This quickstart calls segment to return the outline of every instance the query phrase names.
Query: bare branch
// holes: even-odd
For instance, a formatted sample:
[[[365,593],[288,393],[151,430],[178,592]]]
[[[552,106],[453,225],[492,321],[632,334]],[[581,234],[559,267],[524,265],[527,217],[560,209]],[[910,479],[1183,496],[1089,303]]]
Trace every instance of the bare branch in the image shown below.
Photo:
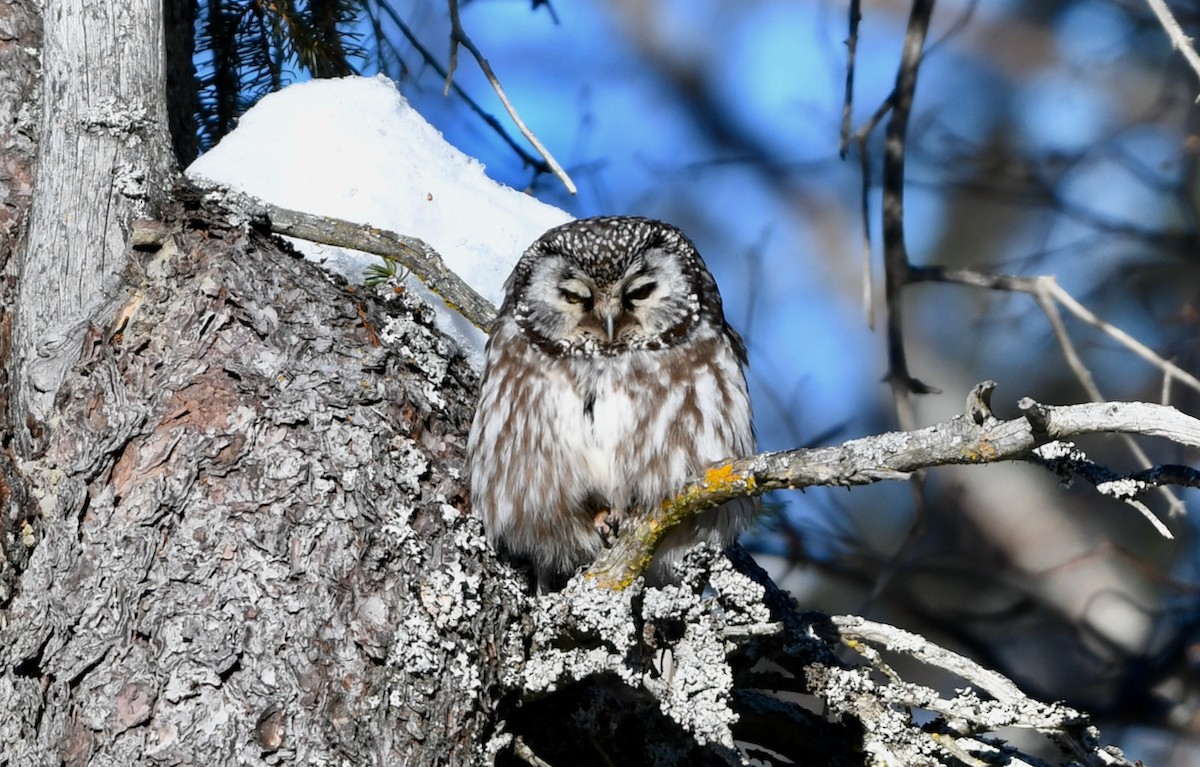
[[[486,111],[475,101],[456,83],[452,83],[450,87],[478,117],[496,133],[525,164],[531,167],[538,173],[551,173],[551,167],[541,158],[529,153],[506,131],[497,118]],[[449,83],[451,78],[448,70],[441,65],[429,50],[425,48],[412,30],[389,3],[381,3],[379,7],[397,26],[402,34],[420,55],[426,64]]]
[[[316,216],[264,203],[263,208],[272,232],[323,244],[355,249],[394,260],[409,270],[449,306],[486,333],[491,327],[496,315],[496,309],[448,267],[437,251],[420,239],[333,217]]]
[[[516,737],[514,743],[514,753],[524,761],[534,767],[553,767],[549,763],[537,756],[535,752],[526,744],[522,738]]]
[[[916,88],[918,71],[935,0],[914,0],[904,41],[900,65],[893,94],[891,115],[886,130],[883,171],[883,251],[885,270],[885,301],[887,309],[887,341],[889,364],[888,380],[899,395],[931,393],[937,390],[914,378],[908,370],[904,346],[900,301],[902,288],[908,281],[909,262],[904,235],[904,201],[905,149],[908,124]],[[901,420],[901,427],[912,427]]]
[[[854,139],[859,152],[861,177],[860,194],[860,205],[863,240],[863,261],[862,294],[868,327],[873,331],[875,326],[874,311],[872,264],[871,257],[870,212],[870,169],[869,138],[874,129],[892,107],[893,97],[891,93],[878,108],[869,121],[855,132]]]
[[[902,290],[909,281],[911,268],[904,232],[904,189],[907,130],[916,88],[918,72],[935,0],[914,0],[905,37],[895,86],[888,100],[891,108],[885,136],[882,188],[882,228],[888,369],[887,379],[892,388],[898,423],[902,429],[911,429],[916,425],[911,394],[937,393],[937,389],[915,378],[908,369],[903,334]],[[895,571],[925,532],[927,516],[922,477],[917,473],[912,489],[915,515],[905,539],[877,580],[871,598],[880,594]]]
[[[861,217],[863,228],[864,256],[863,269],[863,297],[868,327],[874,330],[874,316],[872,290],[869,196],[870,186],[869,138],[883,118],[891,111],[898,92],[896,88],[887,96],[869,120],[851,135],[853,89],[859,24],[861,20],[860,4],[859,0],[852,0],[849,5],[849,21],[847,70],[839,144],[839,155],[845,160],[852,138],[859,152],[861,168]],[[965,26],[975,10],[976,0],[972,0],[966,10],[942,38],[931,45],[931,51]],[[916,65],[920,59],[915,62],[902,62],[901,67]],[[915,69],[911,85],[915,89]],[[885,217],[887,198],[885,193]]]
[[[487,60],[463,29],[459,20],[456,0],[450,0],[451,6],[452,36],[452,65],[456,58],[457,45],[460,44],[471,53],[511,118],[523,135],[547,163],[551,171],[563,184],[569,193],[573,195],[577,193],[577,188],[569,176],[557,161],[541,143],[534,133],[527,127],[508,98],[502,86]],[[449,88],[452,69],[447,72],[447,89]]]
[[[975,387],[964,414],[921,429],[889,433],[848,441],[839,446],[774,452],[716,463],[652,514],[636,518],[588,570],[586,575],[605,588],[624,588],[644,571],[660,538],[669,528],[699,512],[738,497],[759,495],[778,489],[800,489],[813,486],[851,486],[907,479],[917,470],[938,466],[1022,461],[1045,465],[1045,458],[1033,452],[1042,445],[1089,433],[1139,434],[1166,438],[1185,446],[1200,447],[1200,421],[1167,406],[1145,403],[1092,403],[1064,406],[1039,405],[1028,399],[1022,401],[1023,417],[999,421],[991,412],[988,399],[995,383],[985,382]],[[1112,475],[1103,482],[1129,481],[1135,483],[1107,493],[1124,500],[1166,483],[1192,484],[1197,472],[1183,472],[1172,466],[1128,476]]]
[[[1045,291],[1076,317],[1112,338],[1141,358],[1162,371],[1165,375],[1183,382],[1200,394],[1200,379],[1162,357],[1127,333],[1100,318],[1077,301],[1059,285],[1053,276],[1039,277],[1039,287]]]
[[[220,195],[223,204],[256,222],[262,222],[271,232],[321,244],[347,248],[377,255],[400,264],[443,300],[448,307],[456,311],[481,330],[488,332],[497,316],[495,307],[450,269],[436,250],[420,239],[329,216],[320,216],[283,208],[242,193],[222,187],[211,187],[204,190],[208,195]]]
[[[454,73],[457,67],[459,39],[462,34],[462,30],[458,4],[457,0],[448,0],[449,13],[451,22],[450,49],[446,71],[443,95],[448,96],[452,86]]]
[[[985,691],[1000,701],[1017,700],[1025,697],[1017,685],[1006,677],[979,665],[970,659],[934,644],[923,637],[889,625],[878,623],[856,616],[834,616],[833,621],[839,631],[842,641],[864,657],[870,658],[854,640],[882,645],[892,651],[900,652],[924,663],[949,671]]]
[[[849,34],[846,42],[847,48],[847,66],[842,121],[839,142],[839,154],[844,160],[849,149],[852,118],[853,90],[858,34],[858,26],[861,19],[860,0],[851,0],[848,10],[849,22]]]
[[[937,738],[937,743],[967,763],[990,764],[970,755],[971,750],[979,754],[981,743],[972,736],[1001,727],[1023,727],[1049,733],[1064,751],[1087,764],[1129,764],[1115,754],[1100,755],[1085,717],[1076,710],[1061,704],[1045,704],[1027,696],[1008,678],[966,657],[935,644],[921,636],[889,625],[875,622],[856,616],[834,616],[832,620],[839,632],[841,641],[868,659],[875,659],[879,654],[870,644],[882,646],[891,652],[910,657],[930,666],[949,672],[987,693],[993,700],[983,700],[970,688],[959,690],[953,699],[944,699],[930,688],[894,680],[879,695],[892,703],[923,708],[943,716],[941,731],[954,739]]]

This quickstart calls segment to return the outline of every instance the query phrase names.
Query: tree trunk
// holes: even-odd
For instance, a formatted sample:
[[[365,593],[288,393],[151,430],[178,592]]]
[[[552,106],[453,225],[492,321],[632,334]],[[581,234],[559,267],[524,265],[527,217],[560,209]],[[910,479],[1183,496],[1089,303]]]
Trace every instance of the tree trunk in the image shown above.
[[[130,222],[165,198],[177,170],[168,132],[165,94],[166,70],[163,6],[158,0],[100,3],[83,0],[57,0],[43,4],[40,98],[30,105],[38,148],[32,187],[33,198],[17,271],[19,284],[14,307],[10,423],[20,456],[29,457],[37,449],[43,422],[49,417],[58,384],[78,353],[78,342],[94,310],[118,288]]]
[[[262,762],[275,752],[304,764],[344,758],[360,764],[449,764],[471,762],[490,688],[482,649],[498,631],[501,616],[475,614],[490,582],[481,578],[481,540],[474,522],[462,514],[461,444],[470,413],[474,376],[432,326],[429,311],[397,295],[395,317],[256,232],[226,228],[206,210],[192,209],[165,223],[139,226],[128,290],[88,340],[83,357],[62,387],[45,455],[25,465],[34,515],[21,521],[22,544],[32,550],[0,639],[7,673],[0,681],[0,706],[13,713],[0,728],[18,763],[150,761],[217,764]]]
[[[40,74],[37,11],[19,1],[0,5],[0,105],[7,116],[0,169],[0,223],[10,235],[0,243],[0,365],[7,422],[0,459],[0,711],[0,765],[151,763],[466,764],[478,761],[496,703],[494,640],[506,615],[479,605],[501,603],[499,581],[482,578],[484,544],[476,523],[463,513],[462,448],[476,381],[456,349],[433,328],[429,308],[401,293],[385,302],[341,284],[267,235],[202,204],[188,190],[169,191],[177,172],[166,128],[163,8],[155,2],[87,3],[45,2]],[[177,5],[167,15],[170,29],[188,31]]]
[[[0,611],[11,600],[21,556],[15,549],[14,522],[23,516],[21,483],[12,454],[13,448],[8,420],[12,383],[10,362],[12,356],[13,312],[17,290],[17,257],[31,202],[36,146],[31,135],[34,131],[32,113],[33,101],[38,83],[40,36],[39,20],[32,3],[17,1],[0,3],[0,109],[0,208],[0,425],[0,526]]]

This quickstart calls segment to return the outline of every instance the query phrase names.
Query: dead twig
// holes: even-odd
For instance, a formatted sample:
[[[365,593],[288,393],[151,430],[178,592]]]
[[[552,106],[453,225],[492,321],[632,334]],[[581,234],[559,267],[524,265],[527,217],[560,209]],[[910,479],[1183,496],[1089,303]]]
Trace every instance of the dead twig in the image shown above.
[[[456,83],[449,85],[454,92],[485,124],[489,126],[520,159],[537,173],[552,173],[551,169],[544,159],[528,152],[506,131],[497,118],[486,111]],[[425,48],[412,30],[389,3],[380,3],[380,10],[387,15],[422,58],[426,64],[440,76],[450,82],[449,71],[441,65],[429,50]]]
[[[446,91],[450,88],[453,71],[456,65],[458,45],[462,45],[471,53],[509,115],[520,132],[545,161],[550,170],[563,184],[569,193],[573,195],[577,193],[577,188],[569,176],[557,161],[542,144],[535,134],[527,127],[506,94],[499,80],[488,61],[463,29],[457,7],[457,0],[449,0],[451,20],[451,61],[446,77]]]
[[[848,10],[849,24],[849,34],[846,42],[847,50],[847,67],[842,119],[839,143],[839,153],[843,160],[848,154],[851,135],[853,91],[858,35],[858,26],[861,19],[860,0],[851,0]]]

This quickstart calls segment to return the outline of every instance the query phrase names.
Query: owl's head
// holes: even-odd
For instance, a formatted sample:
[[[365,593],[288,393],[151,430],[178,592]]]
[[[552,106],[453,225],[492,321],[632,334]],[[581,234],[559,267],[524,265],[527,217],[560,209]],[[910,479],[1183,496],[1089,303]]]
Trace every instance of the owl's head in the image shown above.
[[[717,328],[726,328],[717,287],[693,244],[677,228],[655,220],[636,217],[599,217],[575,221],[549,230],[524,253],[507,282],[503,313],[510,313],[528,338],[547,353],[589,356],[616,354],[634,350],[667,348],[681,342],[705,321]]]

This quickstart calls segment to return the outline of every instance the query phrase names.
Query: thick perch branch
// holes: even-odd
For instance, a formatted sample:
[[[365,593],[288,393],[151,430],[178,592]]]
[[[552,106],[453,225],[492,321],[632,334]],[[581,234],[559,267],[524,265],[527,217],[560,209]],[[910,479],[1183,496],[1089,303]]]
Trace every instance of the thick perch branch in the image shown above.
[[[605,588],[625,588],[643,572],[662,536],[669,528],[704,510],[734,498],[783,489],[798,489],[814,486],[853,486],[906,478],[919,469],[952,464],[984,464],[1005,461],[1029,461],[1089,480],[1088,463],[1077,454],[1058,456],[1034,450],[1050,443],[1088,433],[1123,433],[1164,437],[1182,445],[1200,447],[1200,421],[1167,406],[1142,403],[1093,403],[1065,406],[1043,406],[1027,398],[1020,402],[1023,418],[997,420],[990,411],[989,397],[996,384],[990,381],[977,385],[968,398],[966,413],[931,426],[906,432],[893,432],[849,441],[838,446],[764,453],[749,458],[720,461],[652,514],[633,520],[585,574]],[[1168,483],[1200,487],[1200,473],[1189,467],[1161,467],[1126,478],[1109,471],[1097,486],[1101,492],[1123,500],[1155,486]],[[1170,533],[1155,520],[1161,532]]]

